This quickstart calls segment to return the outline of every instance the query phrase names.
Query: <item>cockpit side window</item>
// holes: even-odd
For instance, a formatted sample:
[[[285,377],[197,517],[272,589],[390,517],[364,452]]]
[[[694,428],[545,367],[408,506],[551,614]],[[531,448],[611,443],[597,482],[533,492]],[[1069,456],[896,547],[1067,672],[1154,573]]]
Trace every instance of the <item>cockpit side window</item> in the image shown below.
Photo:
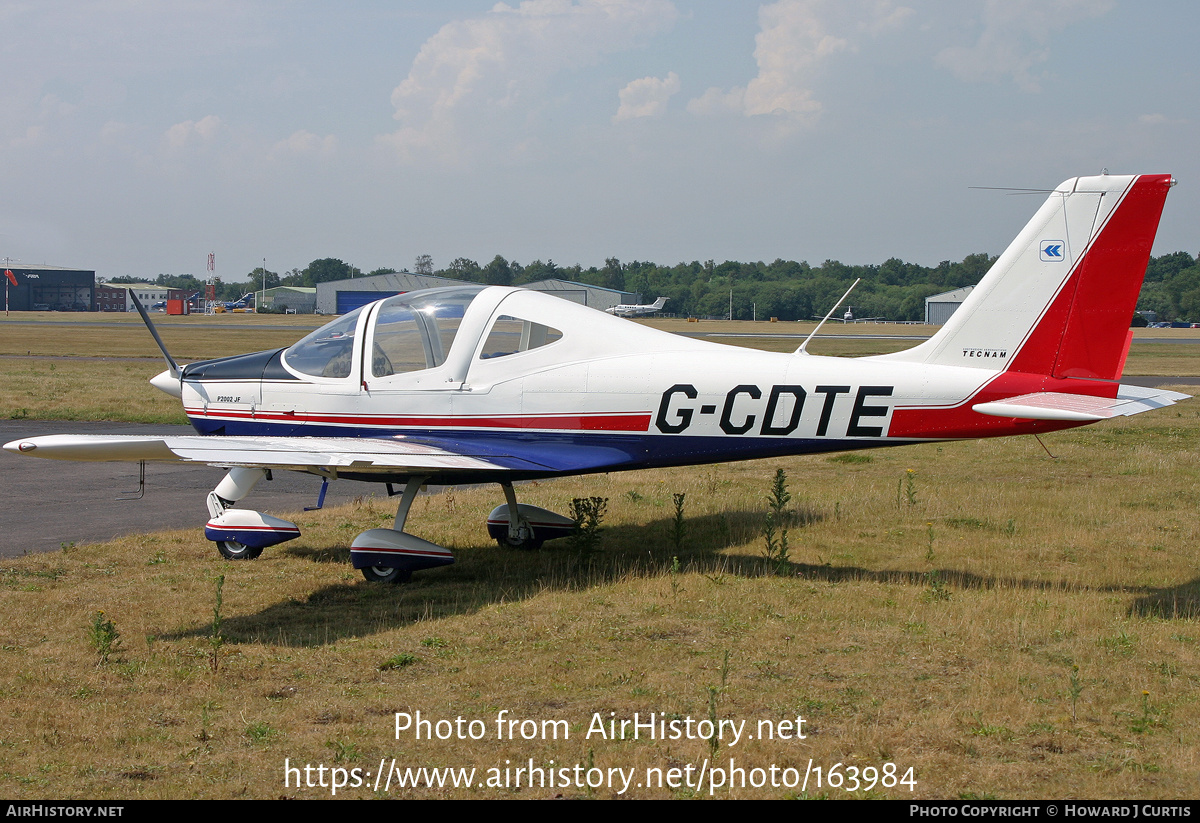
[[[380,310],[377,318],[372,348],[372,375],[380,377],[420,370],[438,365],[438,360],[425,335],[419,317],[405,305],[384,306]]]
[[[446,289],[391,298],[381,304],[376,315],[371,343],[371,374],[378,378],[434,368],[443,365],[460,326],[467,307],[481,289],[475,286],[458,289]]]
[[[562,338],[562,332],[549,326],[507,315],[497,318],[490,330],[480,351],[479,359],[490,359],[530,350],[551,344]]]

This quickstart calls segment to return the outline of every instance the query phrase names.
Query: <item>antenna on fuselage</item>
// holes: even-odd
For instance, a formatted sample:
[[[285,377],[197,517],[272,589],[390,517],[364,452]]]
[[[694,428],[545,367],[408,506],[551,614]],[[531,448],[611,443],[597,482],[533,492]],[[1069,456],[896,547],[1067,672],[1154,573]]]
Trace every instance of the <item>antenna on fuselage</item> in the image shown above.
[[[862,279],[858,278],[854,282],[838,301],[834,305],[816,327],[793,354],[803,354],[807,355],[806,347],[811,340],[825,323],[845,300]]]

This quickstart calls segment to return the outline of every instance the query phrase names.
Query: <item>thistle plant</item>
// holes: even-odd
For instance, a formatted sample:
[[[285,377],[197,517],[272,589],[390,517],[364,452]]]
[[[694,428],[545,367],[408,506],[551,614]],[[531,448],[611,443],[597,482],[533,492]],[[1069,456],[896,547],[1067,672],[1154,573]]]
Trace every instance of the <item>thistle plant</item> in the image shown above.
[[[220,656],[225,640],[221,630],[223,620],[221,612],[223,604],[223,593],[224,575],[219,575],[216,581],[216,594],[209,642],[211,655],[210,660],[211,667],[214,674],[218,672],[220,660]]]
[[[769,564],[773,565],[775,573],[782,573],[790,562],[787,527],[790,517],[786,508],[792,497],[787,490],[786,475],[783,469],[777,469],[771,488],[771,492],[767,498],[768,510],[763,528],[765,544],[764,555]]]
[[[100,658],[100,665],[107,664],[110,657],[120,651],[120,635],[113,621],[106,618],[102,610],[96,612],[92,619],[87,635],[89,642]]]
[[[674,505],[674,515],[669,530],[669,537],[673,545],[676,557],[682,552],[686,537],[686,525],[684,513],[685,493],[675,493],[673,497]]]
[[[1068,695],[1071,701],[1071,710],[1072,722],[1076,722],[1077,718],[1077,702],[1084,689],[1082,682],[1079,677],[1079,666],[1073,664],[1068,675],[1069,681]]]
[[[600,525],[607,510],[608,498],[590,497],[573,499],[570,505],[570,515],[578,527],[572,536],[572,541],[578,553],[580,560],[590,560],[598,549],[601,529]]]

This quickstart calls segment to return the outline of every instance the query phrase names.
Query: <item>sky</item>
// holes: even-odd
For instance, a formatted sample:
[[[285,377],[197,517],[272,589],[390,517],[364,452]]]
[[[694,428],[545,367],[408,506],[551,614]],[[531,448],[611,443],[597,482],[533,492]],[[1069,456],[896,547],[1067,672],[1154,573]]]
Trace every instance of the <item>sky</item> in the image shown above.
[[[411,268],[417,255],[430,254],[439,269],[458,257],[601,266],[608,257],[659,262],[786,259],[871,264],[893,257],[930,266],[978,252],[1001,253],[1043,198],[971,187],[1051,188],[1068,177],[1101,173],[1173,173],[1180,183],[1169,195],[1154,252],[1199,251],[1200,181],[1200,5],[1114,0],[516,0],[371,1],[109,0],[82,2],[0,0],[0,256],[21,263],[94,269],[100,277],[205,273],[209,252],[223,281],[242,280],[259,265],[283,273],[330,256],[367,270]]]

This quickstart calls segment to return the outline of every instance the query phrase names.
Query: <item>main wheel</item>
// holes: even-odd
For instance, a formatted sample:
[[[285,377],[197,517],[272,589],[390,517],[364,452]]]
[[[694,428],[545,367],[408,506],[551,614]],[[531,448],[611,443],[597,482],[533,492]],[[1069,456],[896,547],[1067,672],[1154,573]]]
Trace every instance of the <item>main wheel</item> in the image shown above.
[[[380,566],[370,566],[360,569],[367,582],[396,584],[410,582],[413,572],[392,567]]]
[[[544,541],[533,536],[529,536],[522,538],[512,538],[506,534],[497,538],[497,542],[500,547],[506,549],[512,549],[524,551],[538,551],[542,546]]]
[[[224,541],[216,541],[216,545],[221,555],[228,560],[235,560],[256,559],[261,555],[263,548],[259,547],[257,548],[251,547],[234,540],[226,540]]]

